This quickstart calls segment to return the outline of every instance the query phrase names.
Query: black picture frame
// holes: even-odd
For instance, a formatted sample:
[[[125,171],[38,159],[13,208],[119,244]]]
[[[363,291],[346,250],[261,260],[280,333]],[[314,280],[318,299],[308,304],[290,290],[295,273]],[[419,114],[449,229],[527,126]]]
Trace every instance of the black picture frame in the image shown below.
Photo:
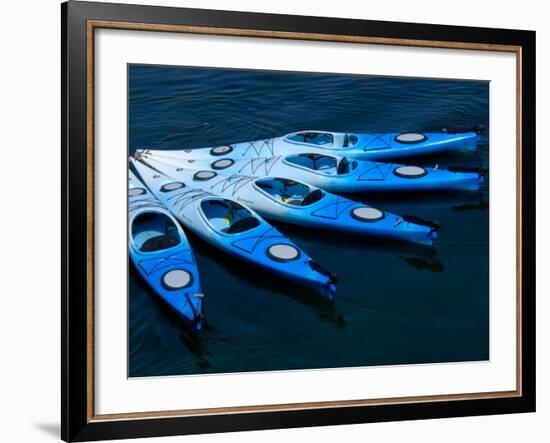
[[[535,32],[527,31],[449,26],[237,12],[70,1],[61,5],[62,113],[62,246],[62,325],[62,411],[61,424],[62,439],[66,441],[81,441],[159,436],[360,423],[527,412],[535,412],[535,119]],[[521,271],[520,340],[518,345],[521,350],[521,395],[511,397],[452,400],[293,410],[261,411],[225,414],[154,418],[131,418],[116,420],[94,420],[90,414],[89,385],[89,337],[93,329],[88,320],[88,300],[90,264],[88,190],[93,184],[89,178],[89,163],[87,155],[89,109],[87,95],[87,23],[91,20],[254,30],[325,35],[442,42],[458,42],[488,45],[507,45],[517,47],[521,56],[521,151]]]

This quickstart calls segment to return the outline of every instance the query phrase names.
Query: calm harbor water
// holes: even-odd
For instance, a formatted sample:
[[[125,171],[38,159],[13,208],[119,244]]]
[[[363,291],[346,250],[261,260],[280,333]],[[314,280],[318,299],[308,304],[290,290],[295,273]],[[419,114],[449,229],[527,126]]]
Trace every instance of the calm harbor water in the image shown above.
[[[432,248],[369,239],[275,223],[278,228],[326,268],[341,276],[334,304],[306,290],[244,265],[221,253],[193,235],[188,234],[197,259],[204,293],[207,324],[201,340],[193,340],[162,306],[131,266],[129,272],[129,373],[131,377],[188,374],[487,360],[489,356],[489,235],[488,184],[481,191],[437,194],[355,195],[351,197],[399,214],[407,213],[442,222],[440,236]],[[406,163],[433,166],[464,165],[489,166],[489,91],[488,82],[435,80],[325,74],[314,74],[170,67],[130,66],[129,71],[129,154],[139,148],[169,149],[194,148],[274,137],[298,130],[317,129],[351,132],[390,132],[438,130],[444,127],[483,124],[487,127],[476,152],[410,160]]]

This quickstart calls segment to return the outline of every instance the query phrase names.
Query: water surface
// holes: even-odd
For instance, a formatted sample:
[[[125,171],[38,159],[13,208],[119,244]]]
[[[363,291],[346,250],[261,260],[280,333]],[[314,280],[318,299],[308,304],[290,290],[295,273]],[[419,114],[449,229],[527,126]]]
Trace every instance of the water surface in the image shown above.
[[[443,223],[434,248],[367,239],[277,223],[273,224],[322,265],[340,276],[335,303],[330,303],[303,288],[251,268],[223,254],[188,232],[197,259],[204,293],[207,324],[201,341],[192,340],[130,267],[129,306],[129,373],[131,377],[169,375],[487,360],[489,356],[488,185],[479,192],[399,195],[356,195],[351,197],[399,214],[408,213]],[[196,148],[279,136],[296,130],[317,129],[350,132],[382,132],[427,131],[452,126],[483,124],[488,128],[489,94],[488,82],[397,78],[332,74],[318,74],[132,65],[129,69],[129,154],[138,148],[169,149]],[[407,163],[432,166],[463,165],[488,166],[489,142],[486,129],[476,152],[411,160]]]

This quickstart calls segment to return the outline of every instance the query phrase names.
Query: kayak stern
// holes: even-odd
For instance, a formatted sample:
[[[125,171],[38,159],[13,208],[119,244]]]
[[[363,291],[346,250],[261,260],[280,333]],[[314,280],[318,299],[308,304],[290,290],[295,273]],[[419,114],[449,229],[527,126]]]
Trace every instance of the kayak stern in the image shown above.
[[[313,282],[314,289],[329,300],[333,300],[335,295],[336,289],[336,284],[340,278],[335,274],[329,271],[324,268],[319,264],[310,258],[307,262],[312,271],[312,278],[309,280]]]

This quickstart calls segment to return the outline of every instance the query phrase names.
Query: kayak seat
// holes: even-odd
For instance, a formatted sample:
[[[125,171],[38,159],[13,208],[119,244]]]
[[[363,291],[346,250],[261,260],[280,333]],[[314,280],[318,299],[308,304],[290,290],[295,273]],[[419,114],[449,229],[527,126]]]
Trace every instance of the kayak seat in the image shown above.
[[[286,161],[311,170],[327,172],[332,173],[336,172],[337,164],[336,157],[319,154],[307,153],[292,155],[286,157]]]
[[[301,206],[307,206],[315,203],[322,199],[324,194],[323,193],[320,189],[316,189],[308,194],[301,202]]]
[[[313,145],[333,146],[334,142],[334,136],[331,132],[315,131],[304,131],[290,134],[284,137],[287,140],[293,142],[305,143]]]
[[[293,186],[297,184],[298,183],[293,180],[284,178],[278,178],[277,181],[281,183],[285,186]]]
[[[339,163],[337,167],[337,174],[339,175],[346,174],[350,172],[350,163],[349,161],[345,156]]]
[[[260,188],[265,189],[273,189],[273,186],[271,184],[260,182],[257,183],[257,184]]]
[[[286,202],[286,204],[296,206],[302,206],[303,201],[301,200],[290,200]]]
[[[313,138],[317,137],[318,133],[314,132],[305,132],[301,134],[303,137],[303,141],[306,142],[310,139],[315,139]]]
[[[252,229],[260,225],[260,222],[254,217],[247,217],[239,220],[225,229],[222,229],[223,232],[230,234],[234,234],[244,232]]]
[[[214,200],[210,200],[209,202],[208,200],[208,204],[212,206],[217,206],[228,209],[230,208],[229,202],[227,201]]]
[[[163,234],[150,238],[144,242],[140,249],[141,252],[152,252],[167,249],[174,246],[178,245],[180,242],[178,237],[170,234]]]

